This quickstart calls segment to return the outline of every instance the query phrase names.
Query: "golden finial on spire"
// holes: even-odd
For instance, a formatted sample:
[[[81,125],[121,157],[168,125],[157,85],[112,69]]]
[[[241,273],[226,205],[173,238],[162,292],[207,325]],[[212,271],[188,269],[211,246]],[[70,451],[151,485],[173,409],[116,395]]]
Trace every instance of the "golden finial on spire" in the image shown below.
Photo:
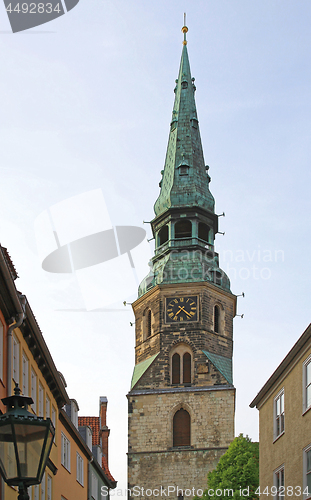
[[[187,45],[186,34],[188,31],[188,29],[186,25],[186,13],[184,13],[184,26],[182,27],[182,31],[184,34],[184,36],[183,45]]]

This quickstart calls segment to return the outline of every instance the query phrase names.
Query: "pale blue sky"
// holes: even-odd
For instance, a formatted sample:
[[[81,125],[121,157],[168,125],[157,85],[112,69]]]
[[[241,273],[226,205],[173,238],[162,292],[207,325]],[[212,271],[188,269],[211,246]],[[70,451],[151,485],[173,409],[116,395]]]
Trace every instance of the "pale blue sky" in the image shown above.
[[[134,318],[130,310],[101,313],[73,313],[55,311],[84,306],[74,277],[48,274],[41,269],[36,244],[34,226],[38,214],[59,202],[93,189],[102,189],[113,225],[142,225],[143,220],[151,221],[164,161],[181,51],[183,11],[187,11],[188,47],[192,74],[196,79],[196,99],[205,159],[210,168],[211,190],[216,200],[216,213],[225,212],[227,217],[220,219],[220,231],[227,233],[216,237],[216,249],[220,254],[220,265],[230,275],[233,294],[245,293],[245,299],[239,298],[238,312],[246,317],[234,319],[234,382],[237,389],[236,431],[258,439],[258,411],[247,408],[250,402],[310,322],[310,225],[311,31],[311,6],[309,0],[229,0],[177,1],[81,0],[75,9],[57,20],[28,32],[11,35],[4,7],[0,7],[1,127],[0,140],[0,242],[8,248],[20,276],[16,286],[28,297],[56,364],[67,380],[69,396],[78,400],[81,415],[98,413],[99,396],[108,396],[108,424],[111,428],[110,447],[110,469],[122,488],[126,486],[127,404],[125,395],[128,391],[134,363],[134,330],[129,324]]]

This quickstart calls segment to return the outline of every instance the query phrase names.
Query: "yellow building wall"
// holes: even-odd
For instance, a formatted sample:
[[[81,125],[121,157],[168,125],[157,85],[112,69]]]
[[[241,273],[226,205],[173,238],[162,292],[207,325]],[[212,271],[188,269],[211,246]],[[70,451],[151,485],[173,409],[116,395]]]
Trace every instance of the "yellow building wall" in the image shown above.
[[[39,382],[43,389],[43,415],[41,416],[52,418],[52,407],[55,411],[55,439],[51,449],[50,458],[57,468],[59,468],[59,456],[57,446],[57,439],[59,422],[58,421],[58,411],[57,404],[35,360],[34,359],[22,334],[18,328],[16,328],[13,333],[14,333],[19,342],[19,375],[17,381],[22,391],[23,385],[22,381],[23,379],[23,352],[25,353],[28,359],[28,393],[22,395],[31,396],[31,370],[33,369],[37,376],[36,398],[37,402],[36,408],[29,407],[28,410],[39,415]],[[47,475],[50,475],[52,479],[52,499],[57,498],[53,492],[56,476],[46,467],[46,485],[44,499],[40,488],[39,500],[47,500]],[[17,500],[17,489],[5,485],[4,500]],[[50,401],[50,410],[47,415],[46,399],[47,395]],[[12,392],[15,386],[15,381],[12,376]],[[13,347],[12,349],[12,374],[13,376]]]
[[[60,420],[58,422],[59,431],[57,434],[57,440],[56,444],[57,448],[59,467],[54,482],[54,487],[53,500],[61,500],[61,496],[68,500],[87,500],[88,470],[88,459],[84,456],[83,452]],[[70,443],[70,472],[61,464],[61,437],[62,431]],[[76,458],[77,451],[83,459],[83,486],[77,481]]]
[[[289,370],[284,374],[283,379],[279,381],[265,402],[259,409],[260,474],[260,482],[261,492],[267,485],[270,489],[274,484],[274,470],[284,464],[285,468],[285,489],[289,486],[298,486],[303,487],[303,449],[311,443],[311,408],[303,414],[303,363],[311,353],[311,346],[300,355],[299,360],[292,363]],[[274,399],[284,387],[284,433],[274,441]],[[294,492],[294,498],[302,498],[300,495],[296,496],[297,488]]]

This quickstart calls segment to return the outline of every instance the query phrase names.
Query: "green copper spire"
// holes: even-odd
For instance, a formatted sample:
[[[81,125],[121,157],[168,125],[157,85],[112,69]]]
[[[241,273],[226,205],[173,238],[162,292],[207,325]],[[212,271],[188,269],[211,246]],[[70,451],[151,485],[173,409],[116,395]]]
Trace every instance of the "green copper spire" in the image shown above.
[[[214,199],[208,187],[209,179],[204,160],[194,95],[195,91],[194,79],[191,74],[188,56],[186,34],[188,29],[185,25],[182,30],[184,34],[183,48],[178,78],[175,89],[175,98],[164,170],[160,194],[154,206],[156,217],[169,208],[173,207],[200,206],[214,213]]]
[[[230,282],[228,276],[219,268],[219,258],[214,249],[214,242],[218,229],[218,217],[215,213],[214,206],[214,199],[209,189],[210,178],[204,160],[194,95],[195,91],[194,79],[191,74],[188,56],[186,34],[188,29],[185,25],[182,29],[184,34],[183,47],[178,79],[176,81],[174,105],[164,169],[162,173],[163,177],[160,183],[161,189],[160,194],[154,206],[155,217],[151,222],[152,229],[155,240],[155,254],[150,264],[150,273],[141,283],[139,289],[139,297],[156,285],[177,284],[207,281],[230,293]]]

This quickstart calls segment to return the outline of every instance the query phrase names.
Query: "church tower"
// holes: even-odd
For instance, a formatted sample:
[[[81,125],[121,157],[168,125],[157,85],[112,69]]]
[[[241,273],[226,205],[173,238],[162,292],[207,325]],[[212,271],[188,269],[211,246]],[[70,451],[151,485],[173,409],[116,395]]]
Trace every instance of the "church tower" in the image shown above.
[[[234,437],[235,390],[232,378],[233,325],[236,308],[236,296],[231,293],[229,279],[219,266],[219,259],[214,247],[215,236],[218,231],[218,218],[214,209],[214,199],[209,189],[210,177],[204,160],[194,95],[196,88],[190,71],[186,35],[188,28],[183,26],[184,41],[178,78],[176,82],[174,104],[165,164],[160,184],[161,190],[154,206],[155,216],[151,223],[155,244],[155,252],[149,274],[140,285],[138,298],[133,304],[136,331],[135,366],[128,398],[128,487],[136,499],[151,496],[161,496],[161,486],[168,498],[175,498],[195,492],[206,487],[206,474],[214,468]]]

